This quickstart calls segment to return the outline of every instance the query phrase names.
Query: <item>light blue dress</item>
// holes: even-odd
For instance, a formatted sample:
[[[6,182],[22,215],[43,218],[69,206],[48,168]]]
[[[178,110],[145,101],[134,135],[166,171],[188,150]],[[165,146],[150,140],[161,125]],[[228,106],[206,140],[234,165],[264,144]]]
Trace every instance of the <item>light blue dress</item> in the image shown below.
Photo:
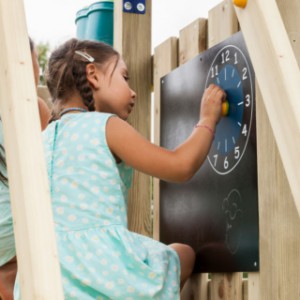
[[[12,259],[16,254],[13,226],[13,224],[10,201],[9,189],[7,185],[0,181],[0,267]],[[4,148],[3,131],[2,122],[0,119],[0,143]],[[0,164],[1,173],[7,177],[7,171],[5,167]],[[1,153],[5,158],[5,155],[0,148]]]
[[[132,170],[123,163],[117,164],[106,142],[106,122],[113,115],[95,112],[62,115],[61,119],[49,125],[43,134],[50,185],[53,209],[64,289],[65,299],[96,300],[114,299],[118,300],[140,300],[153,299],[166,300],[179,299],[180,273],[180,263],[176,252],[169,247],[150,238],[131,232],[127,228],[127,195],[132,176]]]

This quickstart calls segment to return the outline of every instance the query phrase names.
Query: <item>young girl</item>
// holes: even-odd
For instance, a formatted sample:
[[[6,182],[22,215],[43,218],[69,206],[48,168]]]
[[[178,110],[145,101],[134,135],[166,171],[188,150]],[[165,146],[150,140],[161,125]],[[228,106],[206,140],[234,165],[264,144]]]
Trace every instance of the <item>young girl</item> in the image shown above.
[[[16,252],[13,229],[13,221],[12,221],[7,174],[5,158],[3,134],[2,122],[0,118],[0,300],[9,300],[13,299],[13,289],[17,268]],[[50,117],[50,111],[43,99],[38,98],[38,103],[40,118],[41,129],[43,130],[47,125]],[[29,38],[32,61],[35,83],[37,86],[39,75],[39,66],[36,52],[33,41]]]
[[[132,167],[149,175],[176,182],[182,182],[191,178],[205,159],[211,144],[216,124],[220,117],[222,100],[226,97],[224,92],[216,86],[211,86],[205,91],[201,106],[200,121],[187,141],[173,151],[161,148],[147,141],[126,122],[135,105],[136,94],[128,85],[129,75],[124,61],[114,49],[107,45],[99,42],[71,39],[54,51],[49,59],[47,84],[54,101],[55,122],[51,123],[43,133],[50,184],[57,238],[64,289],[65,299],[118,299],[123,300],[136,299],[179,299],[180,289],[193,270],[195,258],[194,250],[187,245],[175,244],[168,246],[147,237],[131,232],[127,228],[127,192],[131,182]]]

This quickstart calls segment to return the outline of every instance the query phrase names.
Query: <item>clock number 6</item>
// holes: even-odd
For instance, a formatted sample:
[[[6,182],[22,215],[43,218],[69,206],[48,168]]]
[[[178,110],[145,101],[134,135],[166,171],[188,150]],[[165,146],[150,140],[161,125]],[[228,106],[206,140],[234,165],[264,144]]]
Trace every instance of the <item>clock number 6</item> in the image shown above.
[[[227,157],[225,157],[224,162],[224,167],[225,171],[227,168],[228,170],[229,164]]]

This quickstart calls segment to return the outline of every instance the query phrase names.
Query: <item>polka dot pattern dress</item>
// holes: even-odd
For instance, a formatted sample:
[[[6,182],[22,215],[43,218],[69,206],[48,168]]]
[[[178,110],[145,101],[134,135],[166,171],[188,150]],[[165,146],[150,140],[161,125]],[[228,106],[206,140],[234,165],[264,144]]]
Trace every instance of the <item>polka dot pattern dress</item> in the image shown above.
[[[49,125],[43,134],[52,199],[54,216],[64,289],[65,299],[96,300],[116,299],[121,300],[134,300],[153,299],[166,300],[179,299],[180,271],[179,259],[175,251],[168,246],[146,237],[129,231],[127,227],[127,193],[131,182],[132,170],[123,163],[117,164],[108,147],[105,134],[106,122],[113,115],[96,112],[65,114],[61,119]]]

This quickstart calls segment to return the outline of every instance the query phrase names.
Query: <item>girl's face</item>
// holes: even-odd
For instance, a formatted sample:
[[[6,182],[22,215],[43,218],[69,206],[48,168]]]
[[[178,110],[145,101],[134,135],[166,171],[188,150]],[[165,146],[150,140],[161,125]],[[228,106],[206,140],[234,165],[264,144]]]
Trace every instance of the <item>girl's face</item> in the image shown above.
[[[102,112],[113,113],[119,116],[121,119],[126,120],[131,112],[133,108],[135,103],[136,93],[129,87],[128,80],[128,72],[125,62],[120,58],[116,63],[116,58],[115,58],[109,62],[104,72],[98,69],[95,70],[99,80],[96,85],[90,81],[93,88],[93,94],[95,103],[95,107],[96,111]]]

